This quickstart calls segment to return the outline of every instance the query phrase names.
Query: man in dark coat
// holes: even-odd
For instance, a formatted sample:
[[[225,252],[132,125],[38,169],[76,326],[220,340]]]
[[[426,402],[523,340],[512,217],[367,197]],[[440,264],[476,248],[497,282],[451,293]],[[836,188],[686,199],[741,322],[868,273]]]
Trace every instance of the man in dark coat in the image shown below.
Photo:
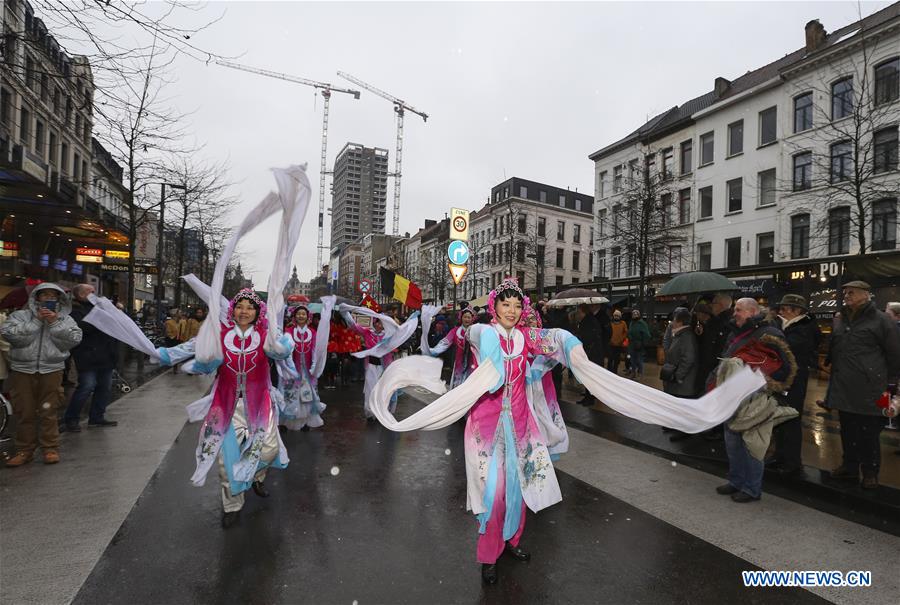
[[[900,371],[900,335],[893,321],[875,307],[870,295],[871,285],[861,281],[851,281],[843,286],[844,308],[840,318],[836,320],[832,336],[830,354],[832,370],[828,391],[828,406],[839,411],[843,460],[840,466],[831,471],[832,478],[857,481],[862,471],[862,488],[877,489],[880,466],[880,434],[885,425],[883,414],[877,403],[890,384],[896,384]]]
[[[765,375],[767,392],[774,395],[782,394],[788,391],[796,375],[797,367],[796,362],[781,331],[770,323],[760,311],[757,301],[751,298],[742,298],[737,301],[730,324],[731,334],[722,357],[726,359],[736,357]],[[728,483],[715,488],[720,495],[731,495],[732,500],[739,503],[746,503],[760,499],[764,468],[763,460],[754,458],[746,447],[742,433],[731,430],[726,422],[724,429],[724,439],[729,462]]]
[[[80,284],[73,288],[73,306],[71,314],[83,334],[81,343],[71,351],[78,373],[78,385],[73,393],[64,417],[67,432],[80,432],[80,416],[82,408],[87,399],[93,394],[88,421],[88,427],[112,427],[117,425],[116,421],[107,420],[104,415],[111,398],[112,375],[117,363],[117,341],[84,320],[85,316],[94,308],[87,297],[95,291],[92,285]]]
[[[698,350],[696,336],[691,328],[691,314],[687,309],[682,308],[674,314],[671,324],[672,334],[669,346],[665,351],[665,361],[661,374],[665,392],[682,398],[693,398],[695,394],[695,384]]]
[[[591,362],[602,366],[605,350],[600,324],[596,317],[592,314],[588,305],[582,304],[576,309],[575,316],[577,323],[576,336],[581,340],[586,354]],[[577,402],[581,405],[592,406],[597,400],[586,390],[583,398]]]
[[[810,369],[818,367],[818,351],[821,334],[816,321],[809,315],[806,300],[801,296],[787,293],[778,304],[778,315],[775,320],[775,325],[781,329],[798,365],[797,374],[786,396],[782,399],[783,403],[797,410],[799,416],[777,426],[775,430],[776,450],[776,460],[771,469],[779,474],[790,475],[802,470],[801,450],[802,446],[802,419]]]
[[[713,371],[717,368],[719,361],[730,335],[730,323],[732,319],[732,296],[726,293],[717,293],[709,305],[712,312],[711,316],[704,324],[698,341],[699,353],[696,389],[699,395],[705,393],[710,380],[714,383]]]

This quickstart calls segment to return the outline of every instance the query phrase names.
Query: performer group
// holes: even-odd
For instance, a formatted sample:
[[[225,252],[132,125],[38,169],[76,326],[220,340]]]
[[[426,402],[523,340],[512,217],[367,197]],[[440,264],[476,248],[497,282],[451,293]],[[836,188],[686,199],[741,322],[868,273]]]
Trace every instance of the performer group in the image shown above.
[[[478,323],[471,309],[460,310],[456,325],[432,347],[428,340],[431,324],[443,309],[426,305],[402,322],[364,306],[338,304],[335,296],[286,308],[283,295],[289,267],[310,198],[310,188],[304,166],[274,171],[278,186],[246,217],[224,250],[209,286],[188,275],[186,281],[208,305],[210,312],[197,337],[177,347],[155,349],[129,320],[106,299],[97,299],[87,321],[167,365],[182,364],[186,372],[215,374],[209,394],[187,406],[189,419],[200,423],[193,483],[202,486],[211,468],[216,465],[221,483],[222,527],[235,526],[248,489],[260,497],[269,497],[265,481],[269,468],[285,468],[290,460],[279,430],[322,429],[326,407],[318,392],[319,377],[334,370],[329,358],[339,323],[360,337],[363,349],[352,354],[364,360],[364,401],[361,413],[393,431],[439,430],[465,417],[464,444],[467,485],[467,507],[475,515],[476,553],[484,583],[498,582],[497,560],[505,552],[521,562],[531,557],[521,546],[527,508],[536,512],[563,500],[552,462],[568,450],[568,436],[550,371],[557,364],[565,365],[590,393],[618,412],[642,421],[693,433],[712,428],[730,417],[743,399],[765,384],[761,375],[744,367],[700,399],[684,400],[616,375],[589,361],[580,341],[565,329],[543,329],[540,317],[517,282],[507,278],[488,295],[489,323]],[[224,271],[239,240],[268,217],[281,213],[282,221],[266,301],[249,288],[223,298]],[[396,419],[398,393],[410,386],[424,387],[440,396],[404,419]],[[408,343],[421,325],[420,355],[397,357],[397,350]],[[453,360],[449,391],[441,378],[442,360],[437,357],[449,350]],[[318,316],[317,328],[312,325],[314,311]]]

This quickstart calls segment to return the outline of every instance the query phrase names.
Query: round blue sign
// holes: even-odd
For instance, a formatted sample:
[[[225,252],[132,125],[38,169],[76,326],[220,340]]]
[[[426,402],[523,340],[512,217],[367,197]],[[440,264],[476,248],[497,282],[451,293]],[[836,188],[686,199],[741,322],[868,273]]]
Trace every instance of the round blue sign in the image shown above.
[[[451,263],[459,265],[467,264],[470,254],[469,248],[465,242],[459,240],[455,240],[450,243],[448,247],[448,257]]]

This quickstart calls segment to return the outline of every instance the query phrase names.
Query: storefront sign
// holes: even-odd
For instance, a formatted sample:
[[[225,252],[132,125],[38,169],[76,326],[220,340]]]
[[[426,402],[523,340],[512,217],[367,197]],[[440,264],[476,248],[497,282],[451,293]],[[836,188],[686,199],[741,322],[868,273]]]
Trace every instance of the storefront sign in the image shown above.
[[[129,269],[128,264],[110,263],[104,263],[100,265],[100,270],[111,272],[128,272]],[[158,270],[156,266],[144,266],[135,264],[134,271],[137,274],[158,274]]]
[[[7,257],[17,257],[19,252],[19,246],[18,242],[7,241],[3,241],[0,247],[0,256]]]
[[[774,281],[770,279],[750,279],[746,280],[734,280],[739,290],[740,297],[746,297],[758,299],[768,299],[773,297],[774,287]]]
[[[821,290],[812,292],[809,298],[809,310],[811,314],[832,314],[838,310],[839,306],[839,297],[837,289],[833,288],[826,288]]]
[[[130,257],[130,253],[128,251],[114,250],[105,250],[105,258],[118,259],[127,259]]]
[[[89,263],[98,264],[103,262],[102,256],[81,254],[76,254],[75,261],[82,263]]]

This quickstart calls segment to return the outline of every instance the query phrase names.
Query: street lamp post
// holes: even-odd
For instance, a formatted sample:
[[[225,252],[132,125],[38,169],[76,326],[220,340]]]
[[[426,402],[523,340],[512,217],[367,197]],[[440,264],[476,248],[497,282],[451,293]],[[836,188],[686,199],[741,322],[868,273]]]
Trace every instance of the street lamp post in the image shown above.
[[[183,185],[161,182],[161,195],[159,208],[158,227],[157,260],[156,258],[157,270],[157,280],[156,299],[158,323],[161,327],[165,320],[165,316],[162,303],[165,297],[164,273],[162,265],[164,242],[164,218],[165,206],[166,186],[186,192],[186,187]]]

